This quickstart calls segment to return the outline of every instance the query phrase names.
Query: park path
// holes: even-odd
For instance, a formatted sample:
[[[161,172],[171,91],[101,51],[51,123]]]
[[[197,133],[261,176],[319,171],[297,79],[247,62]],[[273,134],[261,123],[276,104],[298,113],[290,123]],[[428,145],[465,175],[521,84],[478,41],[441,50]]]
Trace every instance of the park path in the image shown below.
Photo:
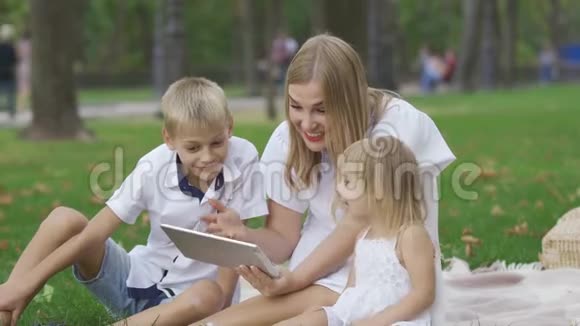
[[[118,118],[141,117],[153,116],[159,112],[159,103],[154,101],[145,101],[141,102],[122,102],[106,104],[86,105],[82,105],[78,108],[82,119],[104,118]],[[237,113],[246,111],[259,112],[265,112],[266,108],[266,102],[265,97],[234,97],[229,99],[229,106],[233,113]],[[14,120],[10,119],[8,113],[4,111],[0,111],[0,128],[5,127],[22,127],[30,124],[32,117],[31,111],[18,112]],[[404,96],[414,95],[418,93],[418,86],[413,84],[403,85],[401,92]],[[278,98],[278,107],[281,107],[282,98]]]

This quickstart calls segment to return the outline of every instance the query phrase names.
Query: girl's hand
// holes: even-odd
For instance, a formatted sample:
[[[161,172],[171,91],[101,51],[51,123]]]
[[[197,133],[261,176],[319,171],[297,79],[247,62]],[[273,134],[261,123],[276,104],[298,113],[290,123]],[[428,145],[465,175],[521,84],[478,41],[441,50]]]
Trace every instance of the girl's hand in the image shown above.
[[[239,215],[235,210],[227,208],[219,200],[210,199],[209,202],[217,211],[216,213],[207,215],[201,218],[204,222],[208,224],[207,231],[209,233],[215,234],[220,236],[244,241],[246,232],[246,227],[241,220]]]
[[[281,270],[281,276],[276,279],[271,278],[270,276],[263,272],[258,268],[254,266],[241,266],[235,269],[241,276],[263,295],[267,297],[276,296],[292,292],[297,290],[297,282],[293,273],[285,269]]]

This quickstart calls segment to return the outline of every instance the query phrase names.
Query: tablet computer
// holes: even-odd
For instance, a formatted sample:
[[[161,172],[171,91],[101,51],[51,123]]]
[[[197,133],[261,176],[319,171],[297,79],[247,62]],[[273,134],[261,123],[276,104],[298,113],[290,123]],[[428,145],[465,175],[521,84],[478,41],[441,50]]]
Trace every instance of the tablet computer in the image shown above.
[[[161,227],[185,257],[196,260],[220,266],[235,268],[241,265],[256,266],[273,278],[278,278],[280,275],[278,268],[272,263],[257,245],[250,243],[231,239],[210,234],[187,229],[167,224],[161,224]]]

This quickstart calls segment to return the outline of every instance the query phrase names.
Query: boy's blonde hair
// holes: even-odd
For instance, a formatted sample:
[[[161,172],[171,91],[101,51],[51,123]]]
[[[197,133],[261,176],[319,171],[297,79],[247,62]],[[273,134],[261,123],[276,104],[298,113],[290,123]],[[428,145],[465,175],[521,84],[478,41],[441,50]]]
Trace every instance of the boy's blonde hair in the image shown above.
[[[383,136],[370,139],[366,138],[351,144],[339,158],[337,183],[346,175],[354,175],[356,180],[361,183],[364,190],[360,195],[366,196],[371,214],[371,223],[389,232],[396,232],[404,225],[409,225],[417,223],[423,223],[425,218],[419,167],[417,162],[411,150],[398,139],[391,136]]]
[[[321,84],[328,129],[326,133],[326,148],[331,160],[335,165],[338,156],[351,144],[365,137],[373,122],[379,120],[385,98],[390,99],[390,96],[379,90],[368,87],[365,70],[358,54],[348,43],[336,37],[325,34],[321,34],[308,39],[298,51],[288,68],[285,87],[285,111],[288,120],[289,106],[288,85],[293,84],[305,84],[314,80]],[[293,188],[307,187],[311,185],[314,169],[321,159],[321,153],[310,151],[295,128],[290,127],[290,147],[286,165],[285,178],[288,184]],[[293,172],[297,178],[293,178]]]
[[[170,86],[162,98],[161,105],[164,117],[164,127],[168,131],[169,135],[173,136],[185,129],[198,128],[204,129],[232,125],[232,118],[223,89],[216,83],[205,78],[199,77],[188,77],[179,80],[170,85]]]

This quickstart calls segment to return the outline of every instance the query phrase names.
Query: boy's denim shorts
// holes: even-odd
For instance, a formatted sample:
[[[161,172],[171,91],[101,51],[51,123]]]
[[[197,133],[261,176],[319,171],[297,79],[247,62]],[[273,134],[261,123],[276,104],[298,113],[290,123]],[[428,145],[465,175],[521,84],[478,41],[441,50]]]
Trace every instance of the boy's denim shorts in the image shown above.
[[[120,318],[130,316],[161,303],[167,303],[173,299],[162,295],[154,300],[148,299],[136,299],[128,296],[128,289],[126,285],[126,281],[128,277],[131,265],[130,257],[126,251],[111,239],[107,239],[105,246],[105,252],[99,273],[95,278],[88,280],[84,279],[80,273],[77,266],[73,264],[73,274],[77,281],[85,286],[107,309],[114,317]]]

